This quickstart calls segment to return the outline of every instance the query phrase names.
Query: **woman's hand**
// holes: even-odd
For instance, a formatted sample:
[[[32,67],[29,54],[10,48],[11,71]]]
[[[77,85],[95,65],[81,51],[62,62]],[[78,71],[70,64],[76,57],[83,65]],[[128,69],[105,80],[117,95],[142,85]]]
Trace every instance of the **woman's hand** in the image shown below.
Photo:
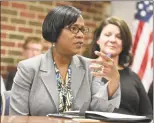
[[[115,64],[114,65],[114,61],[107,55],[101,52],[95,51],[95,54],[99,56],[98,57],[100,58],[91,60],[92,65],[91,63],[90,68],[93,72],[92,71],[93,76],[99,77],[103,77],[110,81],[113,80],[117,80],[118,82],[120,78],[118,70]]]
[[[90,68],[93,71],[91,72],[93,76],[99,77],[103,77],[108,80],[109,84],[108,82],[108,92],[109,96],[112,96],[119,86],[120,78],[120,76],[117,68],[115,64],[114,63],[114,62],[110,57],[105,54],[101,52],[95,51],[95,54],[100,58],[91,60],[92,65],[91,63]]]

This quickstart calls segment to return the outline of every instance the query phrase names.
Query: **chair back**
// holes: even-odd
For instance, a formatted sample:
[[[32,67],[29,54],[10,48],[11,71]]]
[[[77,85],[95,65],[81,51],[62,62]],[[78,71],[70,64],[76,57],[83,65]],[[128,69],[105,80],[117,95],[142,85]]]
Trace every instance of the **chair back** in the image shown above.
[[[9,115],[9,112],[10,100],[11,91],[5,91],[1,94],[2,100],[2,102],[1,106],[2,110],[2,114],[0,115],[4,116],[5,114],[5,116]]]

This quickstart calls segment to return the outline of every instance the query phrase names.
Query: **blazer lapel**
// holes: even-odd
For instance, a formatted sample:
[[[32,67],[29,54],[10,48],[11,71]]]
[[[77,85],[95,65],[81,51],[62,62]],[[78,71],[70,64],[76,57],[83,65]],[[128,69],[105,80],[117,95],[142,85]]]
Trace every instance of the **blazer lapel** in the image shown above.
[[[52,98],[58,112],[58,106],[59,108],[58,101],[58,93],[56,77],[54,65],[52,57],[52,50],[50,49],[44,56],[42,59],[41,64],[40,71],[41,69],[41,77],[43,82],[51,97]],[[85,73],[85,71],[82,64],[80,62],[79,58],[75,55],[72,60],[71,65],[72,73],[71,80],[72,84],[71,82],[71,87],[73,91],[73,95],[74,99],[75,99],[81,85],[82,84]]]
[[[41,77],[43,82],[51,97],[52,98],[58,112],[58,93],[57,84],[55,70],[53,61],[52,56],[52,50],[50,49],[44,56],[42,59],[41,68],[40,66],[41,73]]]
[[[81,85],[82,84],[85,73],[85,71],[77,56],[74,56],[72,60],[71,67],[72,71],[71,82],[71,87],[73,91],[73,98],[75,99]]]

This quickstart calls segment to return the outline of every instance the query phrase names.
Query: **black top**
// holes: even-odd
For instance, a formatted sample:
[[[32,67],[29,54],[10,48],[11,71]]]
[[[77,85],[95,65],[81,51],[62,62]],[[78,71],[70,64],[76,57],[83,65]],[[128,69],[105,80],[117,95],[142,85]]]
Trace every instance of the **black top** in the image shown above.
[[[152,109],[153,107],[153,81],[152,84],[150,86],[148,93],[148,95],[152,105]]]
[[[120,108],[115,110],[114,112],[117,112],[127,114],[139,115],[152,116],[152,107],[150,101],[141,81],[136,73],[134,73],[130,68],[126,68],[122,70],[119,70],[120,75],[121,91],[121,101]]]

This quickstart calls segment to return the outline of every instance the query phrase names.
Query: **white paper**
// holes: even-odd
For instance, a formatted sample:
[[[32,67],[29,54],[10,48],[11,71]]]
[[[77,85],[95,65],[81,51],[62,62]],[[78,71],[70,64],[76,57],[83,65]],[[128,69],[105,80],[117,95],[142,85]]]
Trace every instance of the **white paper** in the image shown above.
[[[96,114],[100,116],[101,117],[102,116],[107,118],[111,118],[112,120],[112,118],[117,119],[144,119],[147,117],[145,116],[130,115],[117,113],[105,112],[90,111],[86,111],[85,113],[90,114]],[[73,116],[73,114],[77,114],[80,112],[78,111],[68,111],[64,113],[68,114],[72,114]]]
[[[87,111],[86,112],[86,113],[93,114],[95,114],[106,117],[107,118],[121,119],[127,119],[125,118],[130,119],[143,119],[147,117],[145,116],[141,116],[133,115],[129,115],[117,113],[103,112]]]

